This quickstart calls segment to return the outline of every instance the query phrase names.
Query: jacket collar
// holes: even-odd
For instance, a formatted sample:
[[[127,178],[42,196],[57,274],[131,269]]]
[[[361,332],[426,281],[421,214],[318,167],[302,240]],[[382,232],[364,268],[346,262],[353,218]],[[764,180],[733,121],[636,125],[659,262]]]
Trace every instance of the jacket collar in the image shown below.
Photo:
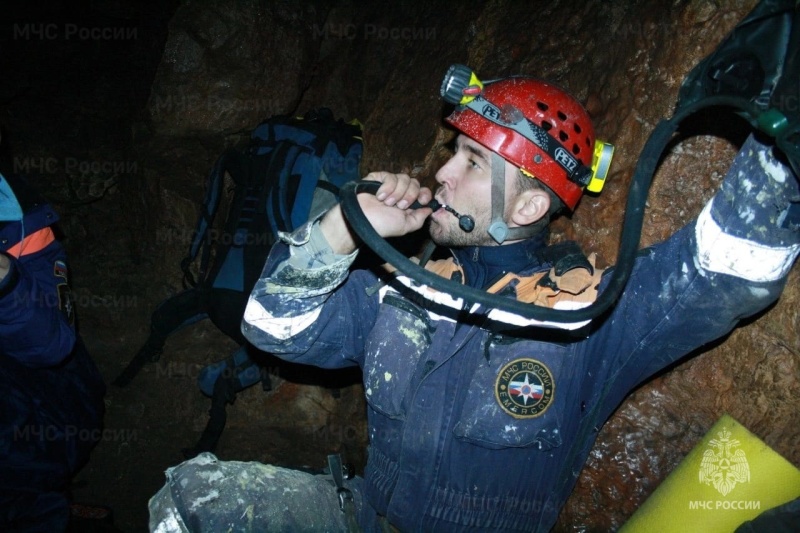
[[[511,272],[519,273],[523,271],[535,269],[541,265],[541,261],[537,258],[537,253],[545,247],[549,236],[547,232],[543,232],[536,236],[516,243],[497,246],[475,246],[460,248],[455,248],[451,250],[455,260],[463,269],[465,277],[465,284],[477,288],[485,288],[506,273]]]

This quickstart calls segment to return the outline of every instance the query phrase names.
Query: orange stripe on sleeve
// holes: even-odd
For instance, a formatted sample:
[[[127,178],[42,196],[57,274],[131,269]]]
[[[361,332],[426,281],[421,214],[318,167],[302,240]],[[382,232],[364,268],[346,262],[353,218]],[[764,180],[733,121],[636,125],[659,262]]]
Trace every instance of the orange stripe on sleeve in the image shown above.
[[[54,234],[50,227],[46,227],[27,236],[20,242],[8,249],[6,253],[14,257],[19,257],[35,253],[42,250],[56,240]]]

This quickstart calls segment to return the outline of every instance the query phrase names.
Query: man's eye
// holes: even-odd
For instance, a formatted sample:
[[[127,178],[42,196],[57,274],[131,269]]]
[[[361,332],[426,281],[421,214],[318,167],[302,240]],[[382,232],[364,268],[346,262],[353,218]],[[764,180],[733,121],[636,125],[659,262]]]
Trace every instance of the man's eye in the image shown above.
[[[477,170],[481,169],[481,167],[474,159],[470,159],[469,162],[469,164],[472,169]]]

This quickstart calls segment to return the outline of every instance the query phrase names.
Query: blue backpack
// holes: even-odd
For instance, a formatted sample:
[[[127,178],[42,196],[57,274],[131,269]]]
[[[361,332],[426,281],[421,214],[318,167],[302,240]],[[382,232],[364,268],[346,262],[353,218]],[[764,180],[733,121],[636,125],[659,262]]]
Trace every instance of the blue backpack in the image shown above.
[[[266,368],[257,361],[265,356],[246,341],[239,330],[248,297],[260,275],[278,231],[291,231],[335,204],[340,186],[348,181],[360,179],[359,167],[362,151],[361,130],[358,124],[335,120],[329,109],[323,108],[308,112],[304,117],[273,116],[257,126],[251,135],[250,143],[243,151],[228,149],[218,158],[209,175],[206,194],[188,253],[181,262],[185,290],[161,302],[152,314],[149,338],[113,384],[122,387],[127,386],[146,363],[159,361],[166,339],[174,332],[207,318],[241,346],[227,358],[203,369],[197,378],[201,391],[213,399],[208,424],[196,446],[183,450],[187,458],[204,451],[213,451],[226,423],[225,407],[235,399],[236,393],[259,382],[266,391],[272,388]],[[226,173],[233,180],[234,188],[223,230],[214,231],[213,223],[224,194]],[[192,275],[191,268],[199,257],[198,276]]]

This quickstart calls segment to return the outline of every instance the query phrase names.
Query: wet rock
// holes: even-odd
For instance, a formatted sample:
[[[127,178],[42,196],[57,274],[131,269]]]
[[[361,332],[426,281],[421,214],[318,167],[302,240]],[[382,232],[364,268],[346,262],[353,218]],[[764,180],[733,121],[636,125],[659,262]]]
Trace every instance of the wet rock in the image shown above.
[[[170,24],[169,37],[152,89],[147,109],[153,130],[160,134],[183,135],[226,131],[253,126],[254,118],[293,112],[310,80],[317,47],[310,35],[314,28],[320,26],[325,14],[324,4],[283,2],[273,3],[227,1],[223,2],[189,2],[179,7]]]

